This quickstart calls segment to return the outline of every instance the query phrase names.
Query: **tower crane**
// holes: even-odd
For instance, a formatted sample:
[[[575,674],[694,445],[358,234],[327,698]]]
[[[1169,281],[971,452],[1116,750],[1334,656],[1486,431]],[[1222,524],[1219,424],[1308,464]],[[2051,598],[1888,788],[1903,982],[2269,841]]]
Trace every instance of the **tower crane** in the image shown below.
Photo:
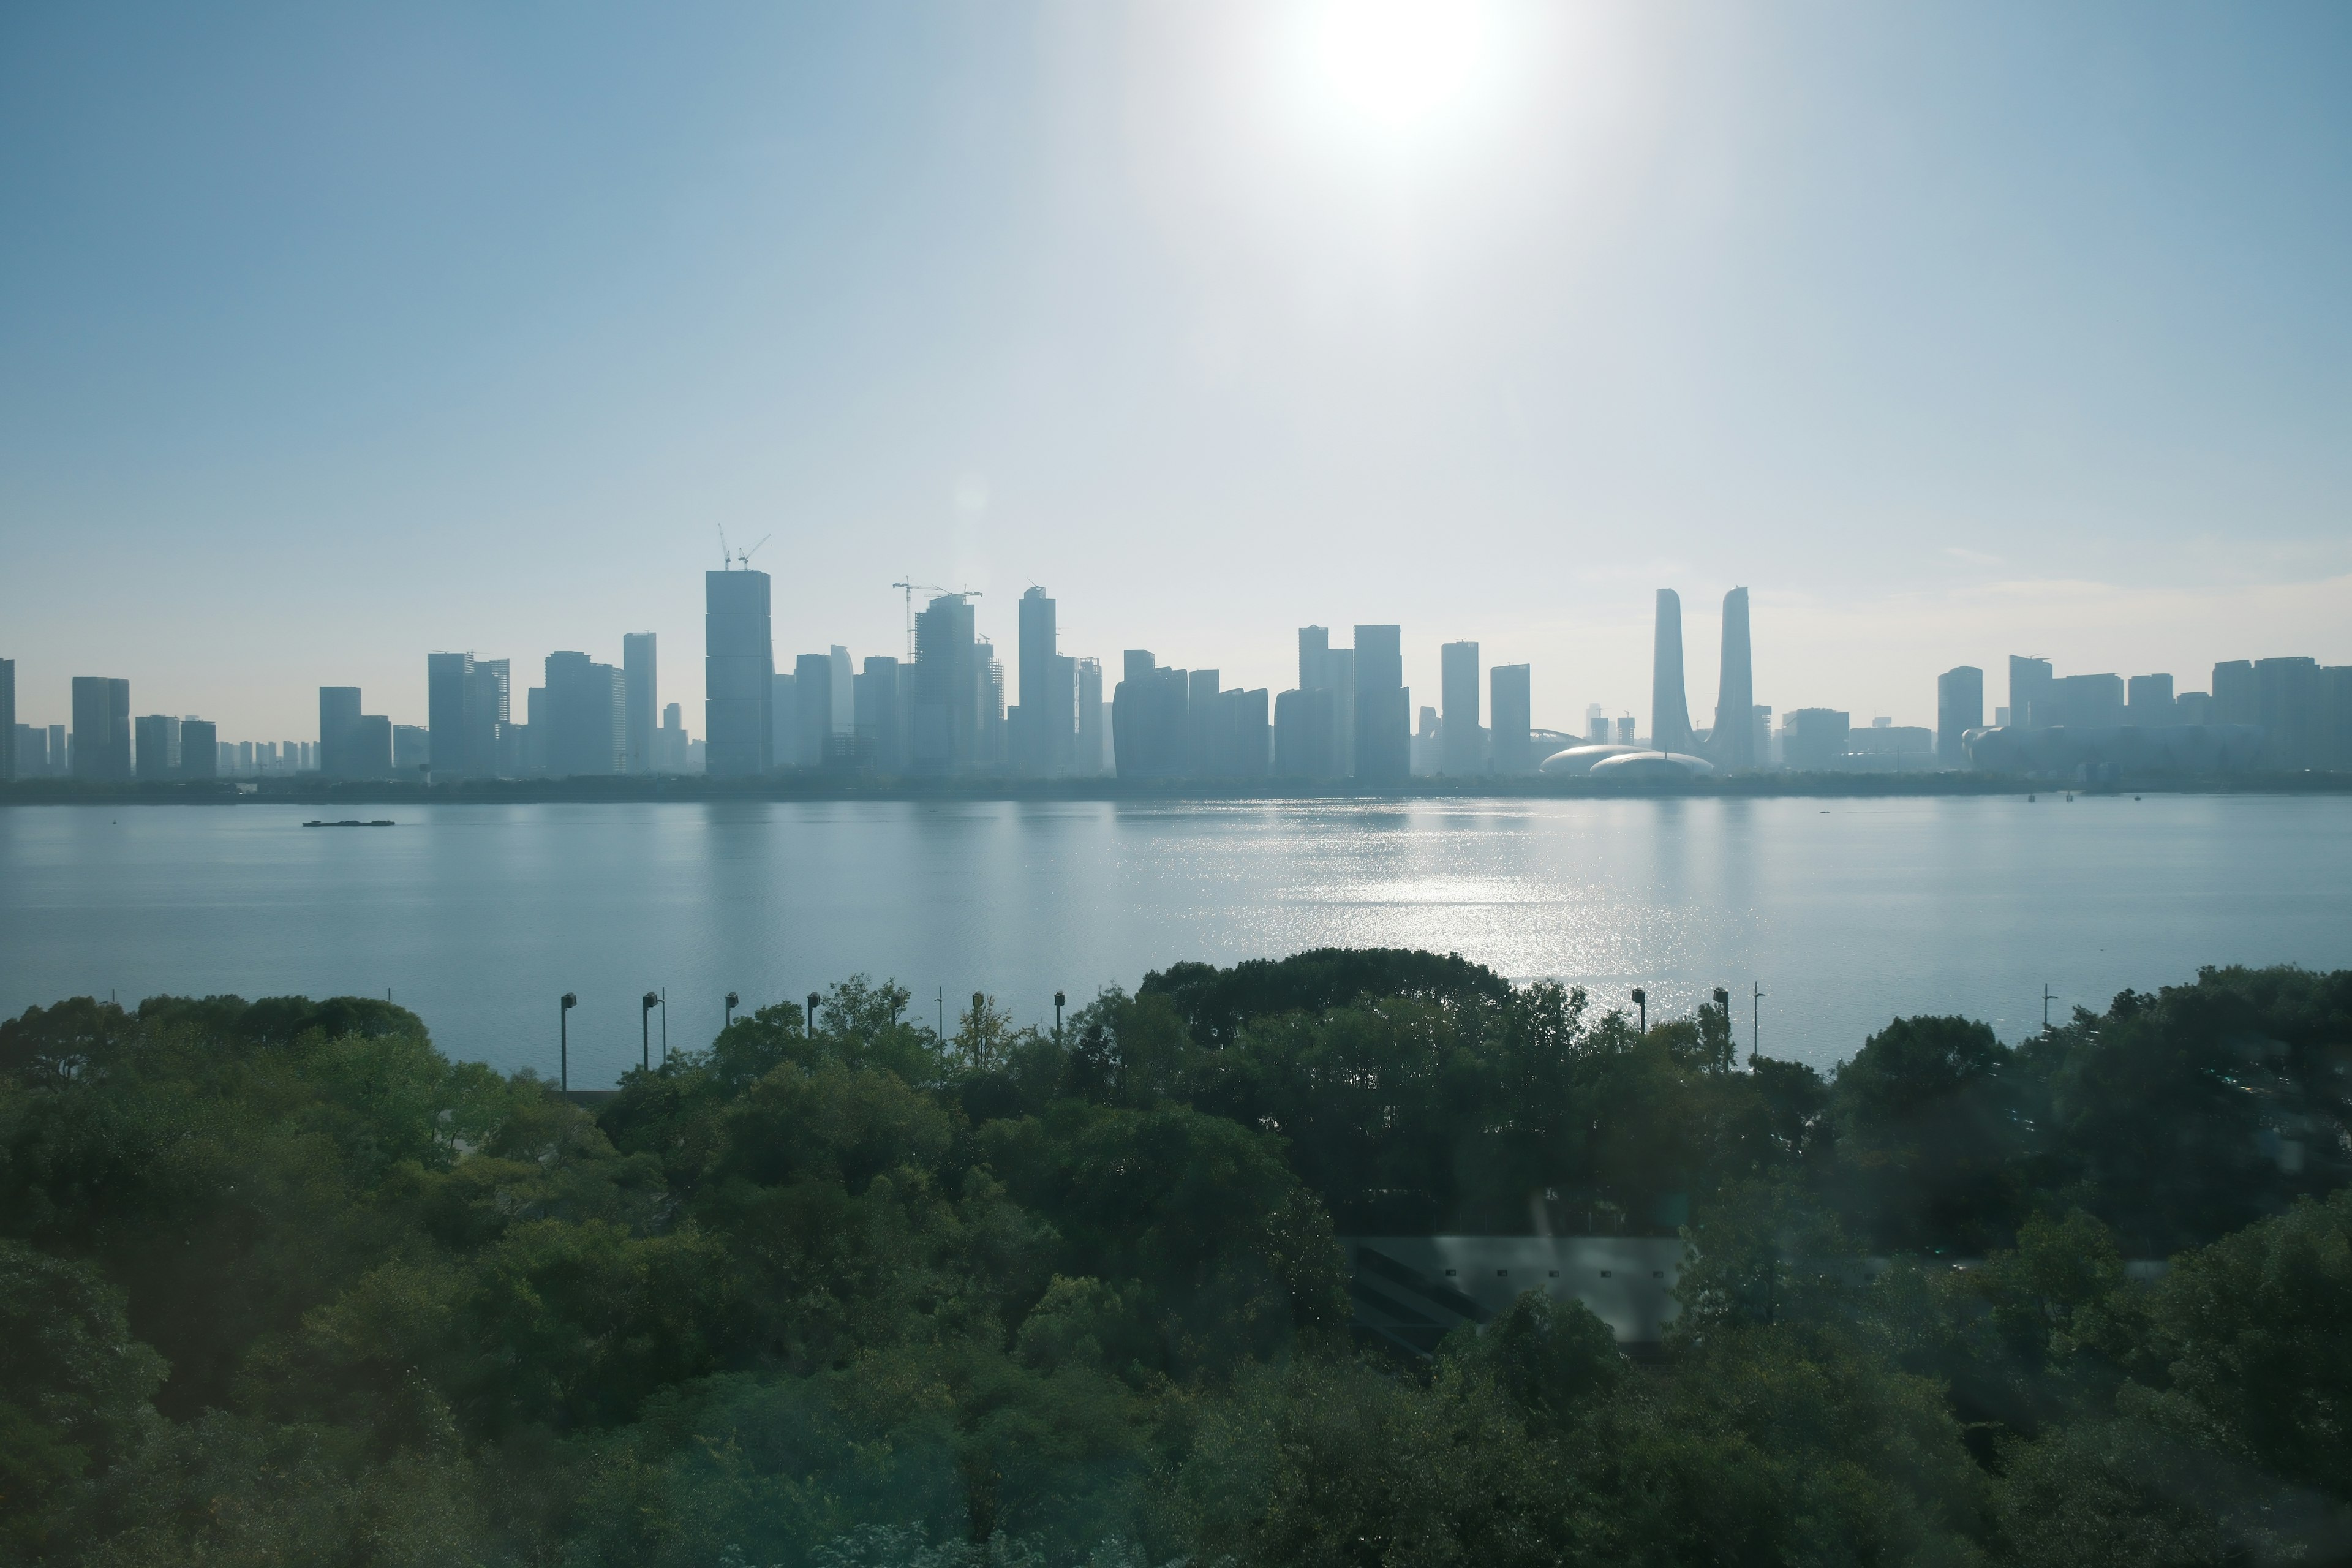
[[[761,540],[748,549],[730,552],[723,527],[718,529],[722,547],[722,570],[743,569],[748,570],[750,558],[772,538],[772,533],[763,536]]]
[[[968,597],[982,596],[982,591],[971,589],[956,589],[932,584],[918,584],[906,580],[889,584],[904,591],[905,613],[906,663],[913,664],[912,628],[912,593],[921,591],[931,594],[959,595]]]

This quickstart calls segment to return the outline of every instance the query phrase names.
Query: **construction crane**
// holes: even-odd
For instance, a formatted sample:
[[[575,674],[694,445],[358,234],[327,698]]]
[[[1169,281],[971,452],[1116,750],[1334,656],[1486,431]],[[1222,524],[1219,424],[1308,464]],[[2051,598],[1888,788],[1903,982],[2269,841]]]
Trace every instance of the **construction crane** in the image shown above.
[[[938,585],[913,584],[909,581],[898,581],[889,585],[905,591],[905,635],[906,644],[905,661],[911,666],[913,662],[912,622],[912,594],[918,590],[931,594],[972,597],[982,596],[981,590],[954,589]]]
[[[765,536],[757,543],[748,549],[738,552],[730,552],[723,527],[718,529],[722,547],[722,570],[731,570],[739,567],[748,570],[751,556],[772,538],[772,533]]]

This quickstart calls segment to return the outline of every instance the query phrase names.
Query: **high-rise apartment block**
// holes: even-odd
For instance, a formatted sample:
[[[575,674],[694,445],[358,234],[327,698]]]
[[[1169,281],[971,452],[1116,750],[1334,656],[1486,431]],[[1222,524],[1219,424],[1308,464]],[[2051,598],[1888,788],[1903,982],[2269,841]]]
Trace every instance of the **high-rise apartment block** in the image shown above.
[[[131,778],[132,748],[128,679],[111,678],[74,677],[71,681],[72,742],[71,760],[73,777],[106,783]]]
[[[2260,723],[2260,700],[2253,663],[2248,659],[2217,663],[2212,669],[2210,696],[2213,721],[2220,724],[2252,725]]]
[[[180,728],[180,770],[182,776],[192,779],[210,779],[219,775],[217,725],[213,721],[194,718],[182,718]]]
[[[2262,726],[2261,766],[2276,771],[2300,770],[2317,765],[2321,751],[2321,667],[2309,657],[2282,657],[2253,660],[2257,722]]]
[[[1112,702],[1113,745],[1117,775],[1122,779],[1181,777],[1188,772],[1190,735],[1190,675],[1186,670],[1159,667],[1149,650],[1129,649],[1124,655],[1123,678],[1114,689]]]
[[[2125,722],[2144,728],[2168,726],[2176,722],[2173,677],[2168,674],[2148,674],[2130,677],[2126,683]]]
[[[747,569],[706,572],[706,772],[719,777],[751,777],[768,773],[773,754],[772,688],[774,672],[770,613],[770,581],[767,574]]]
[[[1965,768],[1969,764],[1963,739],[1968,731],[1983,728],[1984,713],[1983,671],[1979,667],[1962,666],[1948,670],[1937,678],[1936,749],[1938,761],[1946,768]]]
[[[20,773],[17,754],[21,745],[17,733],[16,679],[16,664],[13,658],[0,658],[0,780],[14,780]]]
[[[181,772],[182,720],[174,716],[159,715],[140,716],[134,722],[134,776],[142,780],[163,780],[178,776]]]

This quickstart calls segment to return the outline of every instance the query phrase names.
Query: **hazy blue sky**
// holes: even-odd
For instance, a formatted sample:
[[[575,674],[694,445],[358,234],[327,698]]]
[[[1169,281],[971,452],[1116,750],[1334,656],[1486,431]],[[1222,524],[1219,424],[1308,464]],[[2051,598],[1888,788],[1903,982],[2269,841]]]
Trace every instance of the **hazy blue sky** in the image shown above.
[[[1936,671],[2036,651],[2068,669],[2173,670],[2192,689],[2214,659],[2294,652],[2352,662],[2352,7],[2341,4],[1460,6],[1212,5],[9,6],[0,12],[0,654],[18,658],[22,717],[63,721],[70,674],[129,676],[135,710],[217,715],[229,737],[311,736],[318,683],[363,684],[370,710],[423,722],[425,652],[460,647],[536,668],[551,647],[617,658],[623,631],[662,633],[665,689],[700,732],[700,580],[724,529],[777,578],[777,650],[898,651],[901,578],[984,588],[980,619],[1011,657],[1013,597],[1035,580],[1061,599],[1065,651],[1221,668],[1229,684],[1291,685],[1297,625],[1402,622],[1416,701],[1433,700],[1438,643],[1476,637],[1490,662],[1533,660],[1538,722],[1577,724],[1588,700],[1645,713],[1651,591],[1684,592],[1694,713],[1711,713],[1718,596],[1751,585],[1759,701],[1930,720]]]

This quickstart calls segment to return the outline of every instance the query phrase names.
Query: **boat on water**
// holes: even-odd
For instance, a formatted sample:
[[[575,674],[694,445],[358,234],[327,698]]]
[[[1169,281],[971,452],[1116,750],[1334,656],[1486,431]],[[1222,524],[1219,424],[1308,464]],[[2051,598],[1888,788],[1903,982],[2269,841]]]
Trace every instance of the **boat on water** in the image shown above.
[[[390,827],[396,825],[393,819],[379,819],[365,821],[355,819],[346,819],[336,821],[314,820],[305,821],[302,826],[306,827]]]

